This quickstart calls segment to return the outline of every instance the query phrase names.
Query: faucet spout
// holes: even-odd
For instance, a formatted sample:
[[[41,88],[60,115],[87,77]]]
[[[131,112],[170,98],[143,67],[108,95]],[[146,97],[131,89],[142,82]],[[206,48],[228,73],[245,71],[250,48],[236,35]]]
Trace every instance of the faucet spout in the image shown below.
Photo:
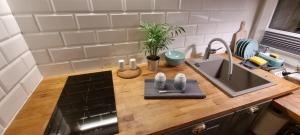
[[[209,42],[208,46],[205,51],[205,53],[203,57],[203,60],[208,60],[211,53],[211,46],[213,42],[218,41],[222,43],[225,47],[227,51],[228,55],[229,64],[228,69],[228,77],[230,80],[233,70],[233,64],[232,57],[232,53],[230,48],[224,40],[220,38],[215,38],[213,39]]]

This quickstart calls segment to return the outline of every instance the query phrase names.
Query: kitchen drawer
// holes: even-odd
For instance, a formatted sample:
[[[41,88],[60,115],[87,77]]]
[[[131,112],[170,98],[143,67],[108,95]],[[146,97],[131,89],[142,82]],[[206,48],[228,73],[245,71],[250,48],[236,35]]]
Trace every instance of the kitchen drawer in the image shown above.
[[[232,119],[232,122],[231,127],[229,131],[230,135],[243,135],[248,134],[251,132],[251,128],[255,125],[255,123],[266,109],[267,109],[270,104],[271,101],[267,101],[244,109],[237,111],[234,115]]]
[[[233,113],[231,113],[220,117],[219,117],[206,121],[195,124],[179,129],[177,129],[168,133],[164,134],[167,135],[218,135],[220,134],[227,129],[227,126],[225,125],[230,125],[225,123],[230,123]]]

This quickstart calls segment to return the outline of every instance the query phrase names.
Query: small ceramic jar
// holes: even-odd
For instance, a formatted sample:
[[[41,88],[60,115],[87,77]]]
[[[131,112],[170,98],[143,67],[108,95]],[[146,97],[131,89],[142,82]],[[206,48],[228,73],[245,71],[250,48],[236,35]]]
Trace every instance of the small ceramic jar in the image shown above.
[[[184,91],[186,87],[186,83],[187,79],[185,75],[186,74],[180,73],[179,73],[175,76],[174,81],[174,85],[175,89]]]
[[[166,81],[166,77],[164,73],[160,72],[156,74],[154,82],[154,87],[159,90],[161,90],[165,89]]]
[[[136,63],[136,59],[132,58],[129,60],[129,65],[130,69],[135,70],[137,67]]]
[[[125,61],[123,59],[119,59],[121,60],[118,60],[118,66],[120,71],[124,71],[125,69]]]

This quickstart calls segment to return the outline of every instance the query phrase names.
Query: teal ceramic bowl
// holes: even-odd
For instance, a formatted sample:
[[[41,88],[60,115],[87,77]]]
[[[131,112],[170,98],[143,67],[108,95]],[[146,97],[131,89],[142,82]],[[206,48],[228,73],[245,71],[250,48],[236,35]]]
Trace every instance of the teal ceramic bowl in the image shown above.
[[[167,65],[171,66],[175,66],[179,65],[183,63],[185,59],[185,54],[181,52],[173,50],[171,51],[169,51],[165,52],[165,57],[167,64]]]

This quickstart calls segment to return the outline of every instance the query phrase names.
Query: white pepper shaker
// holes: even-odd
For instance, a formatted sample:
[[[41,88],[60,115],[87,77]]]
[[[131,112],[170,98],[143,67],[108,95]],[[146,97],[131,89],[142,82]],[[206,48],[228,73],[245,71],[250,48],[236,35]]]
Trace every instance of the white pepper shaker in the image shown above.
[[[120,71],[124,71],[125,69],[125,61],[123,59],[119,59],[121,60],[118,60],[118,66]]]
[[[165,89],[166,81],[166,77],[164,73],[160,72],[156,74],[154,82],[154,87],[159,90],[161,90]]]
[[[184,91],[186,87],[186,83],[187,79],[185,75],[186,74],[180,73],[179,73],[175,76],[174,81],[174,85],[175,89]]]
[[[130,69],[135,70],[137,67],[136,63],[136,59],[132,58],[131,58],[129,62]]]

